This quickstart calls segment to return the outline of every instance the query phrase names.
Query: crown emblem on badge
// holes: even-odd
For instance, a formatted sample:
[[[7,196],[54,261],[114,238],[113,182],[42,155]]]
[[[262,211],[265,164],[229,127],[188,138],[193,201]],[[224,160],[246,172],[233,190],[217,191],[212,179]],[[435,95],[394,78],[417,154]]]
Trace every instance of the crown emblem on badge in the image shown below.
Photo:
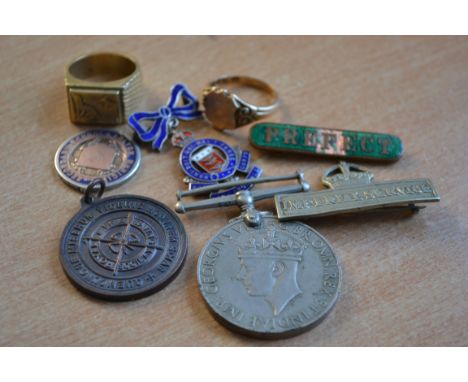
[[[339,188],[354,185],[362,185],[374,183],[373,182],[374,177],[373,174],[363,167],[353,164],[342,161],[337,165],[333,166],[326,170],[322,178],[322,183],[326,186],[330,188]]]
[[[247,240],[239,245],[238,258],[255,258],[292,260],[297,261],[302,261],[303,252],[306,247],[304,243],[282,232],[280,233],[273,228],[275,227],[269,227],[269,228],[256,231],[255,236],[251,235]]]

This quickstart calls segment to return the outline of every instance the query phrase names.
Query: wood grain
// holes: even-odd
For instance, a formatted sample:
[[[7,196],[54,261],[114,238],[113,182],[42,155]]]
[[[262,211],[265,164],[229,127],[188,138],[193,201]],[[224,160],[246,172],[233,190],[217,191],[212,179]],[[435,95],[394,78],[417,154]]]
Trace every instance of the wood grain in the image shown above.
[[[0,345],[110,345],[193,346],[197,345],[354,346],[360,345],[417,346],[468,345],[467,293],[468,175],[468,38],[442,37],[105,37],[4,37],[0,39],[1,181],[1,207]],[[404,158],[391,165],[368,163],[378,180],[431,177],[442,199],[414,216],[380,215],[318,219],[310,224],[332,243],[341,261],[344,275],[341,297],[331,315],[313,330],[289,340],[266,342],[236,335],[219,325],[209,314],[198,291],[195,274],[196,260],[204,242],[238,212],[233,207],[182,216],[191,240],[188,260],[179,277],[162,292],[136,302],[108,303],[91,299],[76,290],[63,274],[58,257],[60,236],[67,221],[78,211],[80,195],[61,181],[53,169],[53,155],[61,142],[82,129],[69,122],[63,79],[65,64],[77,55],[93,51],[117,51],[135,56],[142,66],[146,96],[142,108],[153,108],[165,101],[171,86],[179,80],[198,93],[208,81],[225,74],[246,74],[267,80],[281,93],[282,105],[271,121],[398,134],[406,144]],[[134,193],[152,197],[173,206],[177,189],[183,186],[177,160],[179,150],[169,149],[160,155],[144,149],[142,168],[134,179],[108,194]],[[320,173],[336,161],[295,155],[277,155],[252,149],[247,142],[248,127],[224,134],[196,124],[196,135],[217,137],[251,150],[266,174],[286,173],[302,167],[314,188],[320,188]],[[260,205],[272,209],[271,201]],[[130,132],[124,125],[118,130]]]

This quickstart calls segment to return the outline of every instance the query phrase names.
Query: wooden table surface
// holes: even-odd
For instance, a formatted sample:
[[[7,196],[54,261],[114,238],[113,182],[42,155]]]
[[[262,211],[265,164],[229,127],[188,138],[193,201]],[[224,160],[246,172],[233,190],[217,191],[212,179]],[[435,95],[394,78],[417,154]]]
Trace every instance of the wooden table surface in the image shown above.
[[[467,261],[468,247],[468,170],[468,38],[432,37],[122,37],[0,37],[1,184],[1,210],[0,345],[109,345],[198,346],[253,345],[257,346],[468,345]],[[69,282],[59,264],[59,240],[65,224],[79,209],[80,194],[61,181],[52,164],[56,149],[65,139],[82,130],[69,121],[63,80],[65,64],[75,56],[92,51],[117,51],[137,57],[144,75],[145,95],[141,110],[154,109],[166,101],[171,85],[182,81],[198,94],[207,82],[225,74],[245,74],[268,80],[281,94],[282,108],[268,120],[308,125],[390,133],[402,137],[406,154],[394,164],[361,163],[373,171],[377,180],[431,177],[441,196],[441,201],[410,217],[398,214],[318,219],[309,223],[332,243],[343,268],[342,293],[333,311],[319,326],[299,336],[282,341],[261,341],[234,334],[217,323],[208,311],[196,285],[196,261],[204,242],[239,212],[234,207],[182,215],[191,242],[185,267],[173,283],[157,294],[134,302],[116,303],[97,301],[77,291]],[[183,186],[176,148],[158,154],[143,149],[142,167],[136,177],[107,195],[131,193],[153,197],[173,207],[176,190]],[[270,175],[303,169],[312,186],[319,190],[321,173],[337,160],[259,152],[248,145],[248,126],[225,135],[202,124],[197,127],[196,135],[216,137],[251,150],[257,163]],[[273,202],[263,202],[261,206],[273,210]],[[117,130],[130,134],[128,126],[119,126]]]

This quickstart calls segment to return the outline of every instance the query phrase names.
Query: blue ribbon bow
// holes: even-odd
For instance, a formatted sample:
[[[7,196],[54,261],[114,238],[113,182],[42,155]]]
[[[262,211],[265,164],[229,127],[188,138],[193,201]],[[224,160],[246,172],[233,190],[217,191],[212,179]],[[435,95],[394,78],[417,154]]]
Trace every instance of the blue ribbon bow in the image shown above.
[[[140,139],[145,142],[152,142],[153,149],[160,151],[171,132],[169,124],[173,120],[192,120],[201,117],[202,113],[198,109],[199,104],[196,98],[184,84],[179,83],[173,86],[171,90],[171,94],[166,105],[161,106],[156,112],[137,112],[130,115],[128,122],[131,127],[136,131]],[[144,120],[154,120],[152,127],[148,129],[141,123]],[[176,106],[179,102],[182,97],[183,106]]]

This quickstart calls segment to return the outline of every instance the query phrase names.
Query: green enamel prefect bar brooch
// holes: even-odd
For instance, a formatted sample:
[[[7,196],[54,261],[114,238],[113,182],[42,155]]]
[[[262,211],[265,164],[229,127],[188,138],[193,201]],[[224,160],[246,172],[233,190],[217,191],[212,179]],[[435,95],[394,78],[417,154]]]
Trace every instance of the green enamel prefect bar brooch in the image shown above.
[[[250,140],[252,145],[260,149],[287,152],[299,152],[316,155],[349,158],[373,159],[387,161],[394,161],[400,158],[403,152],[403,144],[400,138],[394,135],[378,133],[313,127],[274,123],[258,123],[250,129]]]

